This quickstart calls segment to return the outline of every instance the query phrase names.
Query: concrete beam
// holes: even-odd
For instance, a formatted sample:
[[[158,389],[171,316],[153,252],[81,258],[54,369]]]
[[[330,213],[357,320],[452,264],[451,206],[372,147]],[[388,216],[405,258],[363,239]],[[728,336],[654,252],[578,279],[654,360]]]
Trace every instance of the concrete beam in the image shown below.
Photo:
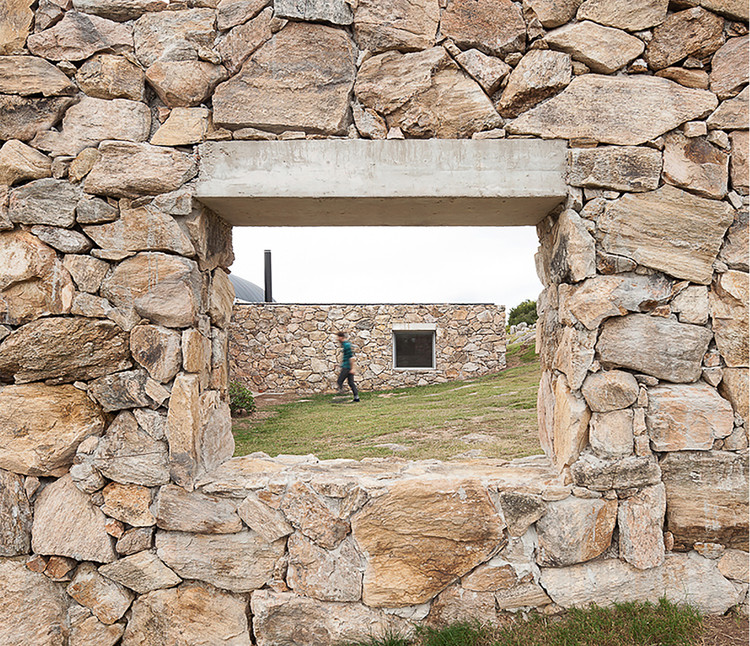
[[[447,226],[507,226],[536,224],[565,199],[566,143],[558,140],[504,139],[496,140],[318,140],[209,142],[200,146],[200,170],[196,197],[230,223],[243,226],[327,226],[346,225]]]

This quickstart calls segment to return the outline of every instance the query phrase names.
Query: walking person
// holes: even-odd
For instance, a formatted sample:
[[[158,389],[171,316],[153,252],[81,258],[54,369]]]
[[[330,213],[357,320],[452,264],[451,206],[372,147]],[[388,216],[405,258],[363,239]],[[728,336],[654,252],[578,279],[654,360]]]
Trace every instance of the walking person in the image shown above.
[[[343,355],[341,369],[337,381],[337,386],[339,394],[343,394],[343,384],[346,379],[353,394],[353,402],[360,402],[359,393],[354,380],[353,356],[353,352],[351,344],[347,339],[346,334],[341,331],[337,333],[337,337],[342,349]]]

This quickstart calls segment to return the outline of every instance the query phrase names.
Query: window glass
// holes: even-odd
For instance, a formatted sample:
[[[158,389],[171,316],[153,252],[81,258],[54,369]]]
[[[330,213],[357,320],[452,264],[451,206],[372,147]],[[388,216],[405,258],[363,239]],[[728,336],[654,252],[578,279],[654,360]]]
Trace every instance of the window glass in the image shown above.
[[[395,368],[434,368],[433,350],[434,344],[434,331],[394,331]]]

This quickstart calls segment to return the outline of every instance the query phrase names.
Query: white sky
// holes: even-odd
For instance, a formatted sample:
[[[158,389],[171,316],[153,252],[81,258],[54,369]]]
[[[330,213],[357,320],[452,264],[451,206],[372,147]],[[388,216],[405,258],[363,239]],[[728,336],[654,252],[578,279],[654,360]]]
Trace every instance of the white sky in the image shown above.
[[[538,244],[535,227],[233,227],[235,261],[231,268],[233,273],[262,287],[264,280],[264,249],[272,250],[273,298],[279,302],[316,303],[337,303],[492,302],[510,309],[526,298],[536,299],[542,288],[535,271],[533,257]]]

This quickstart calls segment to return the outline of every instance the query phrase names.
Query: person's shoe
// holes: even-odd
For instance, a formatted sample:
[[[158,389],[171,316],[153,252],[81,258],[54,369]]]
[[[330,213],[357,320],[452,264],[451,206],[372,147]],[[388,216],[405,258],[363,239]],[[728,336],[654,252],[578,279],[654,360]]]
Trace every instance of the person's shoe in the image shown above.
[[[356,398],[352,400],[352,403],[359,403],[360,401],[360,399],[358,398]]]

